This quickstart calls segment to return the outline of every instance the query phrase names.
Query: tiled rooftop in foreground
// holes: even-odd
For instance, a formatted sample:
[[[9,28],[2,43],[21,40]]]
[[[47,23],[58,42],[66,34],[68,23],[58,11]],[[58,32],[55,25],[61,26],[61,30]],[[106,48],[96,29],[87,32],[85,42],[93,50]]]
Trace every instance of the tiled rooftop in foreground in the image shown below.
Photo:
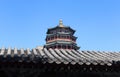
[[[69,64],[76,65],[74,64],[84,65],[82,64],[89,65],[106,65],[110,66],[114,63],[118,61],[120,61],[120,52],[108,52],[92,51],[86,51],[78,50],[70,49],[72,50],[66,49],[51,49],[53,48],[48,49],[40,47],[38,47],[36,48],[31,50],[29,49],[21,49],[13,48],[15,49],[9,48],[8,49],[2,48],[0,50],[0,62],[26,62],[30,63],[28,62],[39,63],[39,62],[46,63],[52,63],[61,64],[61,63],[65,64]]]

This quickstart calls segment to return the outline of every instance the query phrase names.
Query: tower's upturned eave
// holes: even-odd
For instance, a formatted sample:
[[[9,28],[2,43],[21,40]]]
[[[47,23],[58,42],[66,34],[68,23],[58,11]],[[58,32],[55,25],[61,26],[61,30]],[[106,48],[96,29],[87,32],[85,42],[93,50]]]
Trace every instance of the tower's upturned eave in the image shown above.
[[[71,29],[69,30],[73,31],[74,34],[75,30],[68,26],[63,27],[59,27],[59,25],[57,26],[52,28],[48,28],[48,31],[45,33],[49,34],[49,31],[57,29]]]

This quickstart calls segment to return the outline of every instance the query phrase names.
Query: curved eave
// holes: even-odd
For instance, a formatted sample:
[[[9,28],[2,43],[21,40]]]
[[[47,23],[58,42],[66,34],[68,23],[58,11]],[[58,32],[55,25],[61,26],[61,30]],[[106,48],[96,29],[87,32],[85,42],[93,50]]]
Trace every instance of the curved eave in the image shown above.
[[[54,30],[58,28],[66,29],[70,29],[73,33],[74,35],[75,31],[75,30],[68,26],[61,27],[57,26],[56,27],[50,28],[49,27],[47,33],[48,35],[50,30]]]
[[[120,52],[108,52],[92,51],[81,51],[65,49],[50,49],[52,48],[48,49],[39,47],[36,48],[31,50],[29,49],[23,50],[25,49],[20,49],[14,48],[16,49],[8,48],[9,49],[4,48],[0,49],[0,62],[18,62],[25,63],[23,62],[30,63],[28,62],[39,63],[46,63],[50,64],[54,63],[58,64],[62,64],[66,65],[69,64],[73,65],[78,64],[81,66],[88,65],[86,66],[92,65],[96,66],[97,65],[103,66],[106,65],[104,66],[120,65]]]
[[[77,39],[79,37],[73,36],[69,33],[59,33],[59,32],[55,34],[47,34],[47,37],[57,35],[61,35],[65,36],[66,35],[70,35],[74,38]]]
[[[73,44],[71,45],[76,45],[76,43],[64,41],[60,41],[58,40],[56,41],[50,42],[46,44],[46,45],[59,44],[71,44],[69,45]]]

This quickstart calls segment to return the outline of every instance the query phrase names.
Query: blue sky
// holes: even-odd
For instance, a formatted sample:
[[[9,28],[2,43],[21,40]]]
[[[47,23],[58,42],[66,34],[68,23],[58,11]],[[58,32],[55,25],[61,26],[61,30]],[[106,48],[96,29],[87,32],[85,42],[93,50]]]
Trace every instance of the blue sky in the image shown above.
[[[77,43],[81,48],[81,50],[91,50],[110,51],[120,51],[120,0],[0,0],[0,47],[6,47],[6,48],[10,47],[15,48],[13,47],[22,48],[34,48],[37,46],[42,46],[45,44],[45,40],[46,34],[47,29],[55,26],[59,24],[59,19],[62,19],[64,24],[76,30],[75,36],[79,37],[78,38]]]

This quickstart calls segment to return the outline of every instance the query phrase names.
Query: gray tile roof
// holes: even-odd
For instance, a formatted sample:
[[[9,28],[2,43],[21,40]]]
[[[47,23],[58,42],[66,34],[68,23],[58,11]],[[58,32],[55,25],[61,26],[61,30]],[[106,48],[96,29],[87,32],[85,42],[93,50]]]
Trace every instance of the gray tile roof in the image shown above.
[[[69,64],[76,65],[74,64],[84,65],[82,64],[89,65],[106,65],[110,66],[114,63],[112,62],[116,62],[120,61],[120,52],[108,52],[92,51],[78,51],[74,50],[62,49],[51,49],[47,50],[46,48],[42,48],[44,49],[37,47],[39,48],[31,49],[33,50],[27,49],[21,49],[13,48],[15,49],[7,48],[9,49],[1,48],[0,51],[0,63],[1,61],[4,62],[8,62],[6,61],[11,62],[11,61],[14,62],[32,62],[36,63],[40,62],[45,63],[52,63],[61,64],[61,63],[65,64]]]

